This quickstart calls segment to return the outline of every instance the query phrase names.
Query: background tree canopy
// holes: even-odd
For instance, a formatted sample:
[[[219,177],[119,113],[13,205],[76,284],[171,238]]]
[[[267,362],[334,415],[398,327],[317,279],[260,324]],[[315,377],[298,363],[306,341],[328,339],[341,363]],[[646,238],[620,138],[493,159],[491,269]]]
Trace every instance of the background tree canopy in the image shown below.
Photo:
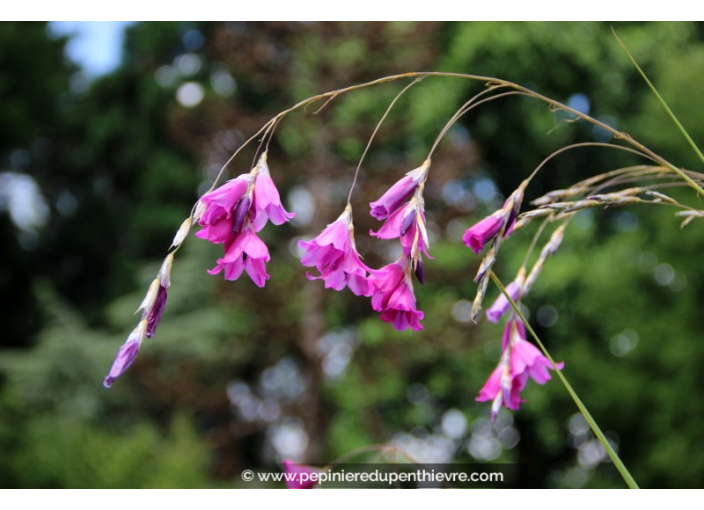
[[[398,332],[378,318],[365,299],[325,290],[320,282],[307,282],[295,241],[315,236],[342,211],[355,167],[374,126],[404,83],[387,84],[342,96],[314,116],[312,108],[285,118],[268,151],[271,173],[296,221],[261,233],[272,254],[266,288],[260,291],[247,277],[231,283],[204,273],[215,264],[219,249],[191,236],[176,258],[167,308],[156,338],[146,342],[135,365],[108,392],[100,385],[115,353],[135,323],[134,313],[179,225],[235,149],[276,113],[311,95],[400,72],[438,70],[494,76],[521,83],[620,128],[679,166],[699,170],[701,165],[616,43],[608,23],[232,23],[138,23],[128,28],[120,68],[91,81],[63,55],[67,39],[52,36],[43,23],[0,23],[0,274],[3,307],[0,352],[0,479],[4,487],[174,487],[239,486],[241,470],[274,465],[283,458],[325,463],[360,446],[395,441],[430,462],[520,462],[517,487],[623,487],[622,482],[559,382],[528,386],[520,412],[502,412],[493,429],[488,422],[489,406],[474,399],[499,358],[501,327],[467,320],[479,259],[459,241],[464,229],[491,211],[554,149],[579,141],[609,141],[608,134],[584,122],[571,123],[534,100],[516,97],[490,103],[464,117],[436,151],[426,194],[433,260],[426,261],[426,286],[416,288],[419,308],[426,312],[423,332]],[[704,474],[703,398],[702,273],[703,225],[695,221],[682,231],[670,212],[635,206],[579,213],[526,302],[533,324],[556,359],[566,361],[565,373],[642,487],[699,487]],[[363,235],[380,225],[367,215],[369,203],[407,171],[419,165],[446,120],[484,84],[429,77],[401,99],[376,137],[353,198],[358,247],[368,265],[378,268],[392,258],[391,244]],[[696,141],[704,140],[701,106],[704,100],[704,25],[692,23],[630,23],[613,25]],[[526,201],[589,176],[638,162],[633,156],[590,147],[572,151],[552,160],[528,189]],[[535,230],[529,229],[505,242],[496,270],[506,282],[514,276]],[[246,150],[229,169],[229,178],[248,171],[254,152]],[[673,194],[692,202],[689,191]]]

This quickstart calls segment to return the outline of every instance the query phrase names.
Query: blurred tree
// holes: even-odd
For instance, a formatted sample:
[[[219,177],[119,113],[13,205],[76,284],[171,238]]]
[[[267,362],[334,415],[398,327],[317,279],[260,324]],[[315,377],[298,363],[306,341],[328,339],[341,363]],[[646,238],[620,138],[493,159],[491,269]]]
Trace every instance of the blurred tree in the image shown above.
[[[0,355],[0,369],[7,379],[0,394],[0,445],[8,454],[2,478],[7,486],[195,486],[229,480],[244,467],[261,467],[285,456],[324,463],[357,447],[390,440],[437,460],[525,462],[516,486],[622,486],[558,383],[527,387],[523,408],[513,416],[502,412],[494,429],[488,424],[488,407],[473,400],[499,358],[500,327],[468,325],[477,259],[458,241],[465,227],[491,210],[554,149],[578,141],[606,140],[605,134],[528,99],[509,98],[474,111],[452,130],[435,155],[426,194],[434,260],[426,262],[427,286],[415,288],[426,326],[422,333],[397,332],[372,314],[368,302],[345,293],[323,292],[322,282],[307,282],[297,260],[296,239],[314,236],[341,212],[358,158],[374,126],[403,83],[389,84],[340,97],[313,116],[318,105],[284,119],[271,142],[269,160],[273,177],[298,218],[292,224],[262,231],[272,254],[268,286],[261,291],[244,277],[233,284],[204,274],[218,256],[218,248],[192,238],[177,256],[167,308],[156,338],[147,342],[132,370],[107,393],[98,384],[135,319],[131,314],[153,277],[176,228],[234,150],[272,116],[306,96],[395,73],[433,68],[513,79],[626,130],[683,166],[696,163],[614,41],[607,24],[497,23],[234,23],[139,23],[128,30],[121,69],[90,84],[58,57],[43,72],[56,69],[58,85],[45,93],[56,119],[21,120],[53,126],[43,146],[51,148],[33,174],[52,210],[33,251],[9,242],[3,291],[20,296],[5,345],[26,345],[37,316],[47,317],[32,349]],[[629,209],[580,216],[527,301],[539,331],[599,422],[617,440],[623,459],[644,486],[696,486],[704,469],[695,451],[703,439],[692,418],[702,415],[697,365],[703,357],[695,345],[699,327],[698,224],[679,233],[675,219],[661,211]],[[363,233],[380,225],[366,216],[367,203],[423,159],[431,143],[453,111],[484,85],[429,77],[400,100],[374,142],[353,198],[358,246],[370,266],[378,267],[394,256],[393,243],[372,241]],[[704,128],[679,97],[698,93],[691,86],[701,78],[702,29],[694,24],[650,23],[615,26],[643,66],[696,135]],[[605,149],[580,149],[554,159],[528,191],[528,198],[635,160]],[[530,230],[507,241],[497,269],[510,280],[530,240]],[[248,149],[226,170],[227,179],[249,170],[254,152]],[[58,54],[63,46],[38,28],[36,45]],[[7,157],[21,144],[29,148],[37,136],[30,128],[22,140],[2,148]],[[15,234],[7,221],[0,235],[9,240]],[[33,294],[42,306],[27,307]],[[70,469],[55,459],[69,457]]]

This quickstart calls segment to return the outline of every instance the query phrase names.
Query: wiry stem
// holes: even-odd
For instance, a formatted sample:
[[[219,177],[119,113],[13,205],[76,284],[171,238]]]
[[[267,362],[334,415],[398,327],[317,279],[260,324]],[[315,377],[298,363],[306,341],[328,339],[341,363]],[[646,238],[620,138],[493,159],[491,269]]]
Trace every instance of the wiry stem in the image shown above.
[[[651,90],[655,95],[664,108],[671,119],[685,138],[689,144],[698,156],[701,161],[704,162],[704,155],[674,114],[665,101],[640,67],[625,45],[618,36],[612,27],[612,33],[628,57],[631,62],[637,70]]]
[[[352,184],[347,199],[347,204],[350,205],[352,194],[355,187],[360,169],[366,155],[378,131],[393,107],[403,94],[416,84],[423,80],[423,77],[416,79],[401,90],[395,97],[390,104],[374,130],[368,142],[356,168]]]
[[[507,299],[515,312],[522,321],[540,349],[550,362],[555,372],[595,434],[619,472],[631,490],[640,488],[598,425],[565,377],[517,305],[498,278],[492,271],[490,275],[494,282]]]

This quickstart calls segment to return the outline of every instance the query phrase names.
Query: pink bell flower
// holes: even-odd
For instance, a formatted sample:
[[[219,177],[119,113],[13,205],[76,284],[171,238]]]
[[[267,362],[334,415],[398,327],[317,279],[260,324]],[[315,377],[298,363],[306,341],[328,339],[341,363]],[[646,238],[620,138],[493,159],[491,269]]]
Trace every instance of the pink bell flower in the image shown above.
[[[263,228],[269,219],[274,225],[280,225],[288,221],[295,216],[295,213],[290,213],[285,210],[282,205],[279,193],[272,179],[266,162],[267,158],[267,154],[263,153],[255,169],[256,176],[254,186],[254,202],[253,221],[254,229],[258,232]]]
[[[426,160],[421,167],[415,169],[407,173],[402,179],[397,182],[378,200],[370,203],[371,211],[370,215],[379,220],[383,220],[387,218],[399,208],[414,192],[420,183],[425,181],[430,164],[430,160]]]
[[[491,241],[503,231],[502,237],[508,236],[512,231],[521,206],[524,190],[528,183],[527,179],[512,193],[501,208],[468,229],[463,236],[463,242],[477,254],[481,252],[485,245]]]
[[[481,252],[485,245],[496,237],[500,232],[504,225],[506,220],[506,216],[504,210],[499,210],[469,228],[463,235],[463,242],[477,254]]]
[[[200,202],[205,208],[204,212],[198,220],[200,225],[206,228],[215,225],[220,225],[225,220],[231,219],[236,207],[248,189],[252,181],[252,174],[244,174],[227,182],[218,188],[208,193],[201,197]],[[196,235],[202,238],[210,240],[208,235],[202,235],[203,230]],[[214,240],[210,242],[222,243],[222,240]],[[231,224],[229,229],[223,229],[232,232]]]
[[[347,287],[355,294],[359,296],[371,296],[373,289],[367,278],[367,273],[372,272],[361,260],[355,248],[351,215],[351,210],[348,206],[340,217],[324,229],[319,236],[308,242],[299,241],[299,247],[305,250],[301,260],[302,265],[309,267],[315,267],[319,272],[320,276],[307,275],[309,280],[322,279],[325,283],[325,287],[339,291]]]
[[[416,304],[410,272],[411,265],[406,257],[402,257],[399,261],[392,263],[377,271],[373,271],[369,279],[374,288],[374,293],[372,297],[372,306],[375,311],[381,312],[380,317],[383,321],[392,323],[397,330],[402,331],[410,327],[415,330],[423,330],[420,322],[424,317],[424,313],[416,309]]]
[[[263,287],[270,276],[266,273],[266,264],[270,259],[267,247],[257,236],[251,224],[246,222],[241,232],[237,235],[230,238],[225,244],[225,253],[223,258],[218,259],[216,267],[207,272],[214,275],[224,271],[226,280],[237,280],[245,270],[257,287]]]
[[[553,368],[552,364],[534,345],[527,341],[525,327],[520,319],[514,317],[507,322],[502,341],[503,352],[499,363],[479,393],[477,401],[492,401],[491,418],[493,422],[502,406],[512,410],[518,410],[520,406],[525,400],[520,397],[521,392],[527,384],[529,377],[539,384],[545,384],[551,377],[548,370]],[[558,363],[557,367],[562,370],[564,363]]]

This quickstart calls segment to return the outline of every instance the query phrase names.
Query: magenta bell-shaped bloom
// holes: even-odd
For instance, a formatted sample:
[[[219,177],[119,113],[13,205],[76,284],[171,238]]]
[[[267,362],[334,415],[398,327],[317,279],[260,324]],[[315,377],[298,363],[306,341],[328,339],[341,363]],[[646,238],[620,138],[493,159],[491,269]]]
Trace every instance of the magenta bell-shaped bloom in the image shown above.
[[[103,384],[106,388],[110,388],[116,379],[127,371],[136,358],[145,335],[147,327],[147,320],[142,320],[137,327],[129,336],[118,352],[109,373],[105,378]]]
[[[292,489],[313,489],[318,482],[318,476],[321,471],[320,470],[306,465],[298,464],[286,459],[284,462],[284,477],[287,488]]]
[[[367,278],[367,274],[372,271],[362,263],[354,245],[353,233],[351,223],[351,215],[348,207],[337,220],[325,228],[320,235],[308,242],[299,241],[299,247],[305,250],[301,260],[302,265],[309,267],[314,267],[320,272],[320,276],[314,276],[307,273],[307,277],[312,280],[321,278],[325,283],[325,287],[339,291],[347,287],[355,294],[359,296],[371,296],[373,289]]]
[[[372,297],[372,306],[375,311],[381,312],[380,318],[384,321],[393,323],[396,330],[403,331],[409,327],[415,330],[423,330],[420,322],[424,317],[424,313],[416,309],[416,302],[413,290],[413,285],[410,275],[410,265],[407,257],[403,257],[398,261],[390,264],[377,271],[373,271],[369,279],[374,288],[374,293]]]
[[[469,228],[463,235],[463,242],[477,254],[481,252],[485,245],[496,237],[503,227],[506,220],[506,216],[504,210],[499,210]]]
[[[255,284],[260,287],[264,287],[265,281],[269,279],[266,269],[266,264],[270,259],[267,247],[257,236],[251,224],[246,223],[239,234],[230,238],[225,244],[225,256],[217,260],[217,266],[207,272],[213,275],[218,274],[224,270],[226,280],[237,280],[245,270]]]
[[[424,181],[427,175],[427,171],[430,165],[430,161],[426,160],[422,166],[407,173],[402,179],[397,182],[378,200],[370,203],[371,211],[370,215],[379,220],[383,220],[387,218],[399,208],[414,192],[420,183]]]
[[[201,197],[200,202],[205,206],[205,210],[199,220],[199,224],[204,228],[195,235],[215,243],[224,243],[232,233],[232,227],[233,215],[237,206],[247,191],[252,180],[251,174],[244,174],[227,182],[218,188]]]
[[[477,254],[481,252],[485,245],[491,241],[503,231],[502,237],[508,236],[512,231],[521,206],[524,190],[528,183],[527,179],[512,193],[501,208],[468,229],[463,236],[463,242]]]
[[[553,369],[552,363],[534,345],[527,341],[524,325],[520,319],[514,317],[507,322],[502,341],[503,352],[500,362],[480,391],[476,401],[492,401],[491,417],[493,422],[502,406],[512,410],[518,410],[521,403],[526,401],[520,397],[520,392],[526,387],[529,378],[542,385],[551,379],[548,369]],[[558,363],[557,368],[562,369],[565,363]]]
[[[258,163],[253,193],[254,197],[253,223],[255,231],[259,232],[265,225],[269,219],[274,225],[280,225],[288,221],[295,216],[295,213],[289,213],[283,207],[281,202],[279,193],[271,177],[266,161],[266,152],[261,157]]]

